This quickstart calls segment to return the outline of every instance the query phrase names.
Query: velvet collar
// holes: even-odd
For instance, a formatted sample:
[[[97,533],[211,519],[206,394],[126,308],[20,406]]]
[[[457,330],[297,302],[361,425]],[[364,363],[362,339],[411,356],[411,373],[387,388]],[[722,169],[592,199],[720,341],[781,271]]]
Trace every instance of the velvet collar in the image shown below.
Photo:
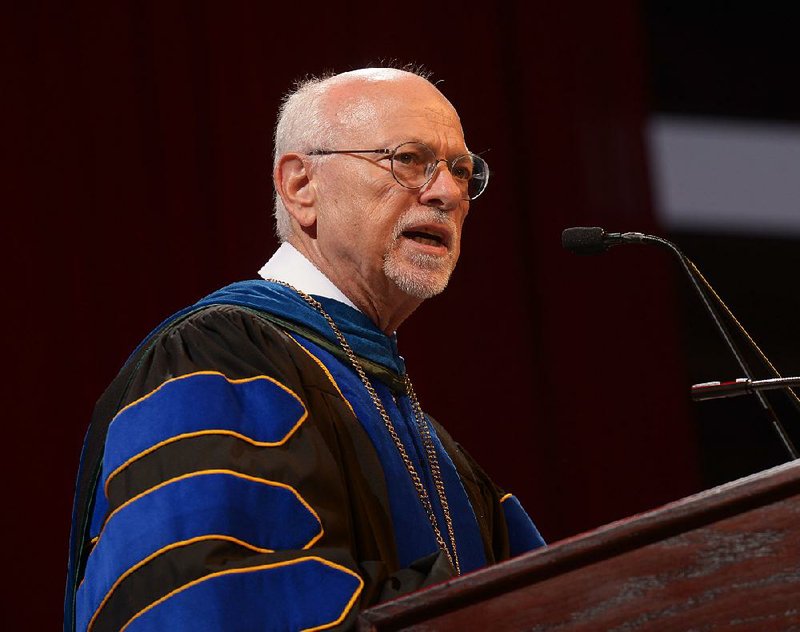
[[[292,289],[274,282],[259,280],[247,280],[228,285],[205,297],[196,303],[174,314],[151,333],[149,339],[165,325],[200,308],[218,304],[236,305],[266,312],[312,331],[332,344],[338,346],[338,342],[330,326],[323,316]],[[321,296],[314,296],[322,305],[338,326],[356,355],[376,363],[399,375],[405,372],[404,361],[398,353],[396,335],[387,336],[363,313],[339,301]]]

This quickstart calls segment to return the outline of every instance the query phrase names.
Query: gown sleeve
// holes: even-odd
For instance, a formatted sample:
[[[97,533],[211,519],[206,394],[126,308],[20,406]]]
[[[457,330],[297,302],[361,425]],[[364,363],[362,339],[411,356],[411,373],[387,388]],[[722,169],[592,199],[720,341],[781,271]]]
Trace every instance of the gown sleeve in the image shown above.
[[[546,545],[544,540],[534,523],[515,495],[509,493],[501,497],[501,505],[503,509],[508,531],[509,543],[509,555],[513,557]]]
[[[516,496],[505,492],[493,482],[489,476],[464,448],[454,440],[442,426],[434,421],[437,432],[456,466],[475,513],[486,544],[486,557],[489,563],[495,563],[547,545],[546,542]]]
[[[216,307],[197,313],[158,337],[134,373],[120,409],[108,428],[92,518],[90,551],[76,599],[76,629],[97,631],[316,630],[350,628],[365,592],[364,570],[356,559],[392,559],[391,544],[379,534],[391,532],[381,508],[364,508],[350,497],[360,487],[369,492],[376,462],[349,466],[356,458],[358,438],[349,437],[341,422],[350,413],[313,363],[300,367],[292,338],[233,307]],[[356,532],[354,514],[366,514],[373,536]]]

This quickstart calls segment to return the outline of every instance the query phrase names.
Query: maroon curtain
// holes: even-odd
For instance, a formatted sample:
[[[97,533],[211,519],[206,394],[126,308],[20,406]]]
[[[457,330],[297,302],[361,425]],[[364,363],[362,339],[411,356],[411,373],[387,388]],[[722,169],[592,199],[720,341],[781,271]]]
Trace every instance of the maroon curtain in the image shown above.
[[[610,230],[658,231],[651,212],[642,131],[647,106],[637,3],[558,3],[515,0],[501,3],[338,3],[278,12],[266,2],[21,2],[4,8],[3,213],[7,368],[4,539],[10,549],[5,568],[22,593],[3,618],[15,629],[52,629],[60,617],[72,491],[79,450],[94,401],[141,337],[164,316],[227,282],[254,276],[276,245],[271,226],[270,134],[281,94],[303,73],[348,69],[393,58],[427,64],[461,114],[471,149],[484,152],[494,171],[489,191],[474,204],[467,222],[462,259],[448,292],[424,305],[400,330],[400,344],[423,403],[501,484],[520,497],[550,542],[698,490],[695,438],[687,408],[673,292],[676,270],[663,253],[623,248],[593,260],[569,256],[558,245],[564,226],[601,224]]]

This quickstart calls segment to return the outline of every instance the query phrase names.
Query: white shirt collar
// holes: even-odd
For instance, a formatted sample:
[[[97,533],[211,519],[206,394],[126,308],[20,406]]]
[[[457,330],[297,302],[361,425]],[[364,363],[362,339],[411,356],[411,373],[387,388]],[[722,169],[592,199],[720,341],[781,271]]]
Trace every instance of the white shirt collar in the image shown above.
[[[295,248],[287,242],[283,242],[266,264],[259,271],[259,275],[266,280],[273,279],[285,282],[306,293],[333,299],[358,309],[341,291],[338,287]]]

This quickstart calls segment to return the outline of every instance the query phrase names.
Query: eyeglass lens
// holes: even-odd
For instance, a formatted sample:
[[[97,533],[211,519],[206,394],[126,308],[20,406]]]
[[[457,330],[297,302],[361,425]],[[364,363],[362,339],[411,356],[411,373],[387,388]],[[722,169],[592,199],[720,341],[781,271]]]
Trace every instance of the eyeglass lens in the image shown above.
[[[432,149],[425,144],[414,142],[409,142],[398,147],[392,157],[392,171],[395,178],[401,185],[411,188],[423,187],[431,178],[437,167],[438,161]],[[465,154],[448,163],[449,169],[457,183],[461,185],[470,199],[476,198],[485,188],[488,178],[488,167],[483,159],[473,154]]]

